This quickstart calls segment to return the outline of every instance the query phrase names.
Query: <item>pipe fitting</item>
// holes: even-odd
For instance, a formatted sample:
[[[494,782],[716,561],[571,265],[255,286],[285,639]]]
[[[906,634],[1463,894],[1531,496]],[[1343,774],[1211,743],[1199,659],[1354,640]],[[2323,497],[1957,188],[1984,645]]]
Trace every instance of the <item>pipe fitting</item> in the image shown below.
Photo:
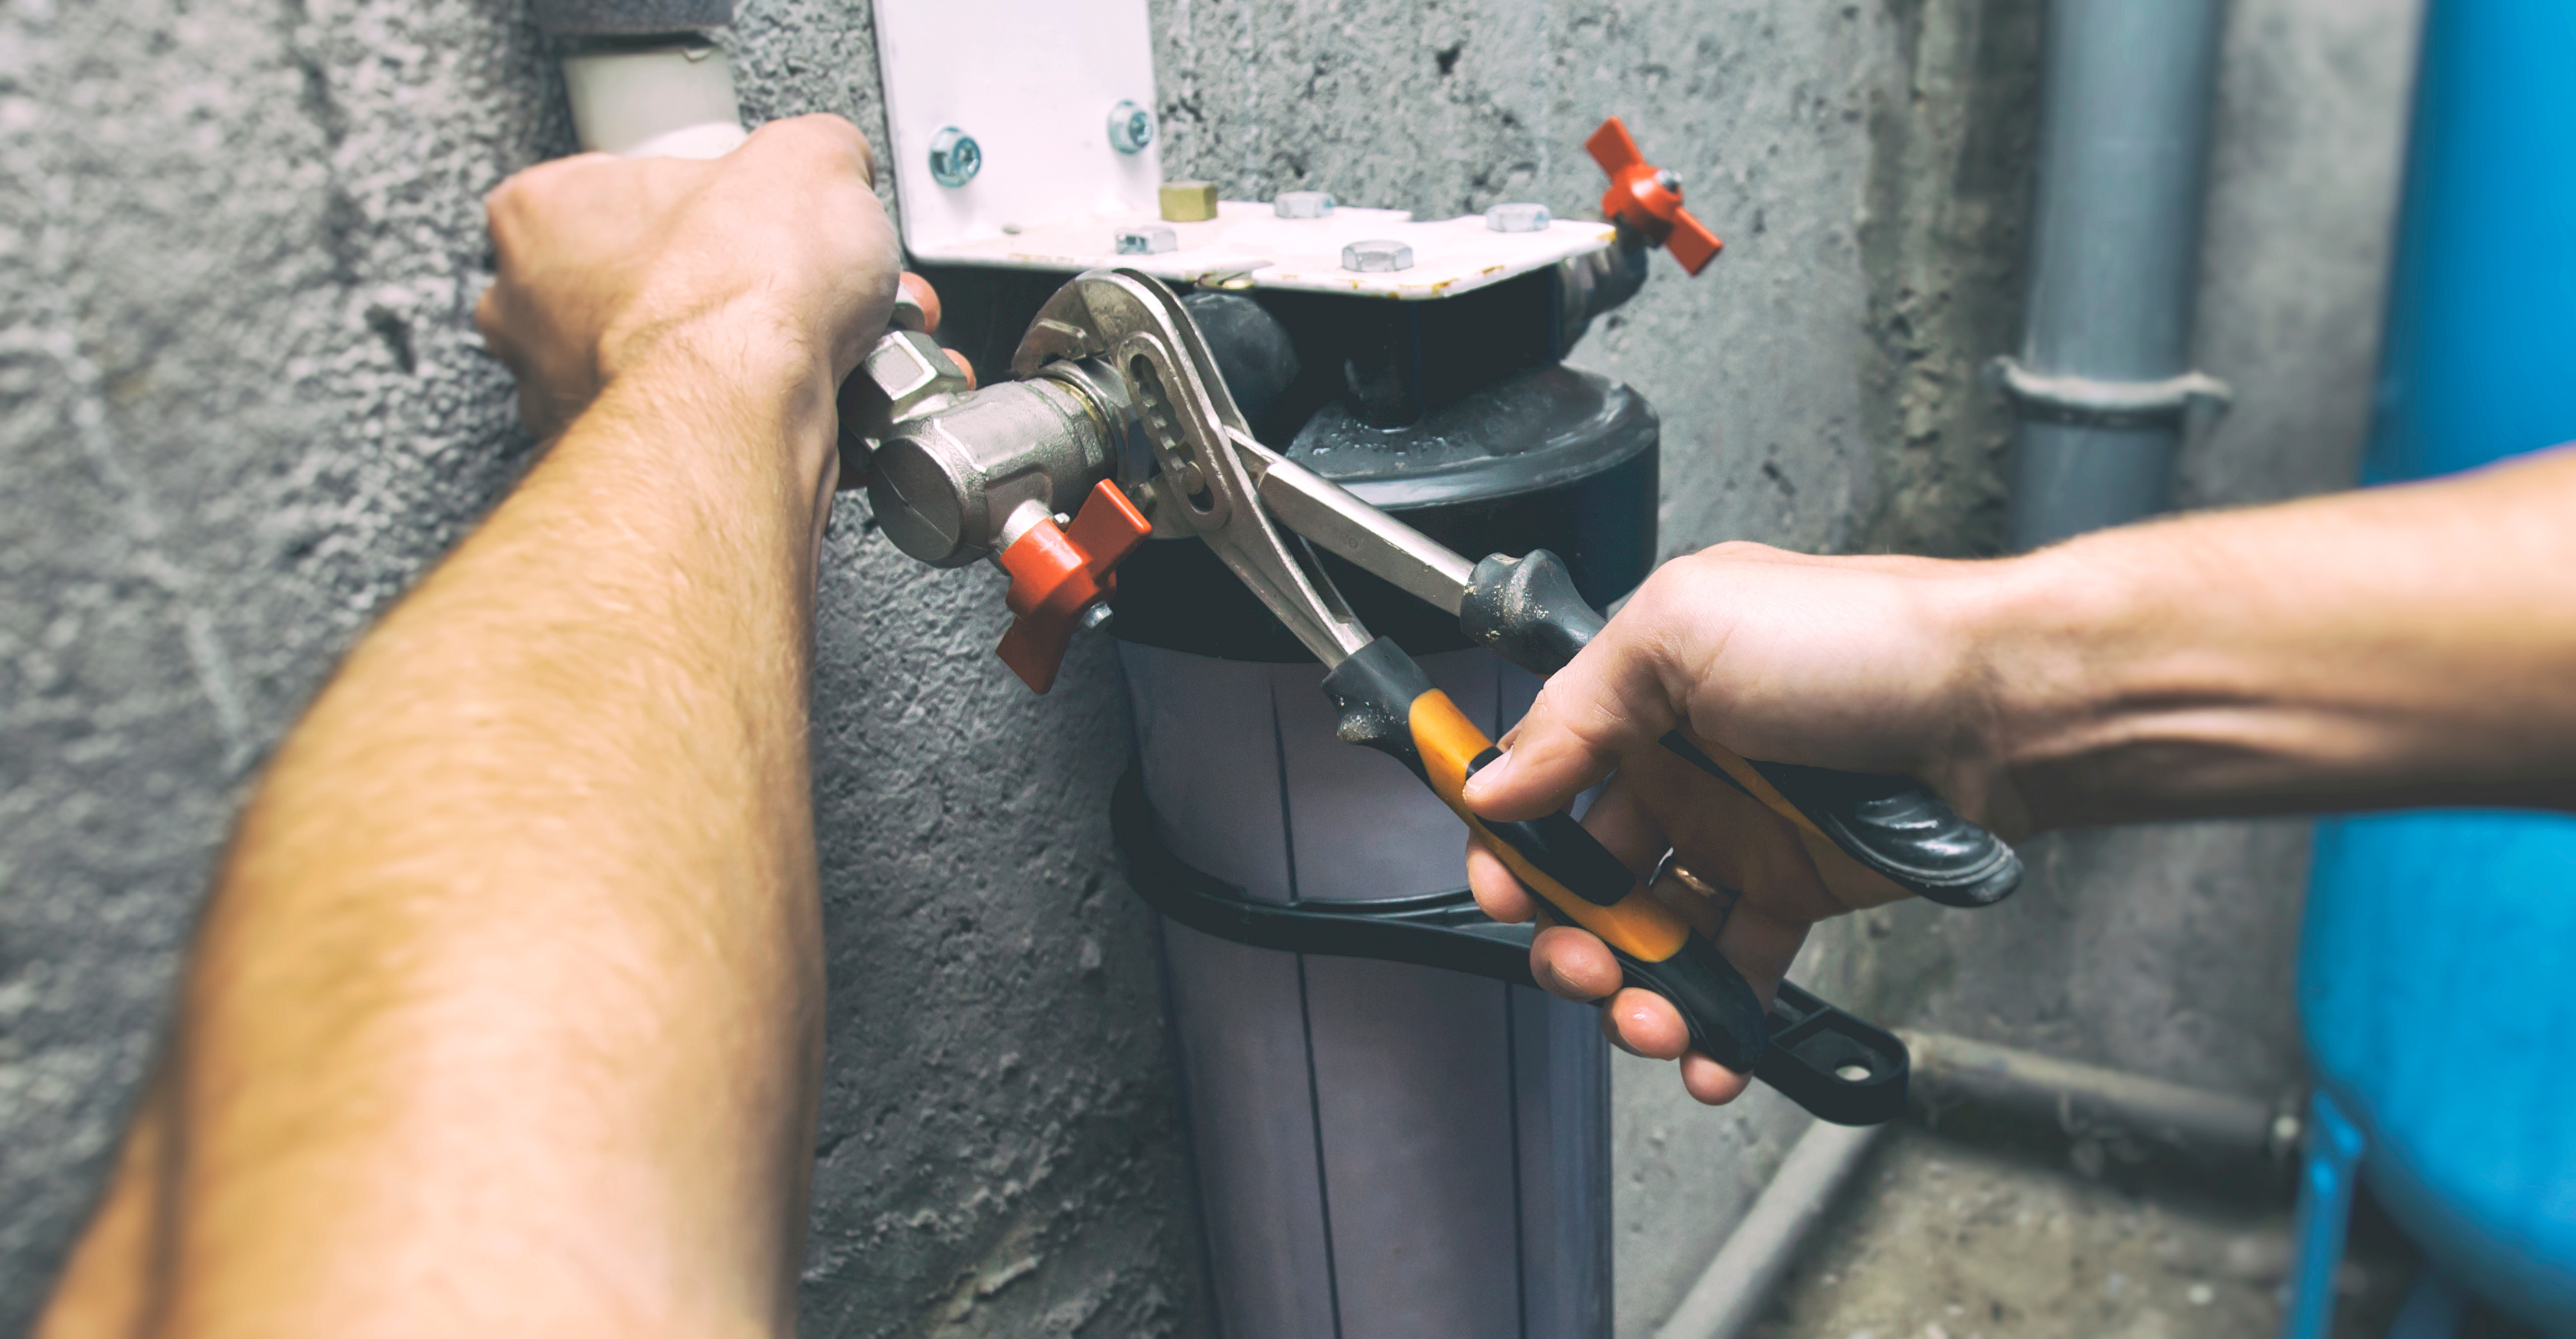
[[[716,158],[746,139],[729,62],[722,48],[702,36],[684,33],[647,41],[620,39],[569,44],[561,64],[578,138],[584,149],[630,157]]]
[[[1648,273],[1647,253],[1652,244],[1640,233],[1623,223],[1617,225],[1612,245],[1604,249],[1567,258],[1554,267],[1553,276],[1559,295],[1560,328],[1557,332],[1557,353],[1561,356],[1581,341],[1593,319],[1623,304],[1640,291]]]
[[[972,380],[930,335],[915,330],[899,329],[881,338],[861,362],[860,371],[886,398],[885,418],[898,421],[945,405],[948,401],[973,391]]]
[[[994,385],[893,423],[871,458],[868,494],[878,526],[903,553],[934,567],[958,567],[998,552],[1037,520],[1072,511],[1095,482],[1108,477],[1113,463],[1111,428],[1088,398],[1064,380],[1043,376]]]

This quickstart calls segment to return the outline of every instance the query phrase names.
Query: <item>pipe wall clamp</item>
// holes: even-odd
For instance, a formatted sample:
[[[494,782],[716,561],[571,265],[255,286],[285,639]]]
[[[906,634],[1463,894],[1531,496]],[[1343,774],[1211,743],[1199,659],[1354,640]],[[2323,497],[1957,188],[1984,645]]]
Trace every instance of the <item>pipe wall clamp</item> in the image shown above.
[[[2196,431],[2213,423],[2232,405],[2233,391],[2224,381],[2197,370],[2156,381],[2121,381],[2033,372],[2008,354],[1988,361],[1984,378],[2029,418],[2076,426],[2114,428],[2146,427],[2177,423]]]

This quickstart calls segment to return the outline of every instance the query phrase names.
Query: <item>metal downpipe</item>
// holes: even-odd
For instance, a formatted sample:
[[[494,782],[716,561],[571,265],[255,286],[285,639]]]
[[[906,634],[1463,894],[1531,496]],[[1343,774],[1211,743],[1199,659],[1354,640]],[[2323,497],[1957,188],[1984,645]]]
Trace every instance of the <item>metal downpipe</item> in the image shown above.
[[[2023,346],[2018,358],[1998,358],[1989,373],[2019,412],[2008,523],[2010,547],[2019,551],[2161,511],[2167,504],[2176,451],[2188,426],[2225,407],[2227,388],[2189,367],[2213,85],[2225,0],[2051,0],[2047,14],[2030,279]]]

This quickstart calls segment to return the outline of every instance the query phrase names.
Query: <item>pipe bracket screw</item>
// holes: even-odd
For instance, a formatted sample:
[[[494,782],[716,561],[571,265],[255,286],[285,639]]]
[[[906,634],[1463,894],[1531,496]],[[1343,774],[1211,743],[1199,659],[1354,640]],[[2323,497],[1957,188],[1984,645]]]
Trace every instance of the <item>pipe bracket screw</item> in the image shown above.
[[[941,128],[934,137],[928,152],[929,167],[934,180],[944,187],[957,188],[967,185],[980,171],[981,153],[979,144],[956,126]]]
[[[1121,154],[1133,155],[1140,153],[1154,141],[1155,123],[1152,113],[1132,100],[1121,100],[1110,109],[1107,119],[1108,136],[1113,147]]]
[[[1399,241],[1380,239],[1354,241],[1342,249],[1342,268],[1347,271],[1363,273],[1383,273],[1410,269],[1414,263],[1412,247]]]

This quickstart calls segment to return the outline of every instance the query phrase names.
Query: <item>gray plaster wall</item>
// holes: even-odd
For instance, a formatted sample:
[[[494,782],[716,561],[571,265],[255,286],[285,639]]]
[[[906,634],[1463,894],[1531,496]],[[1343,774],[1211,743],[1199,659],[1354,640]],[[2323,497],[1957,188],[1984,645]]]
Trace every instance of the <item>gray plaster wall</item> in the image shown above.
[[[511,170],[571,148],[550,58],[517,4],[470,0],[19,0],[0,13],[0,692],[0,1204],[0,1333],[23,1325],[85,1208],[155,1033],[205,874],[242,788],[339,652],[509,484],[531,449],[467,317],[486,270],[478,197]],[[2004,423],[1974,369],[2015,335],[2038,0],[1706,0],[1648,5],[1612,0],[1154,0],[1167,165],[1246,199],[1301,186],[1443,216],[1517,198],[1586,214],[1600,189],[1580,140],[1616,110],[1730,246],[1696,281],[1664,262],[1642,298],[1598,327],[1577,360],[1640,386],[1666,418],[1666,551],[1744,537],[1804,548],[1984,553],[1996,542]],[[1110,656],[1081,646],[1052,696],[1031,700],[990,658],[1004,619],[990,572],[925,573],[874,538],[860,504],[834,520],[820,607],[815,778],[834,987],[804,1318],[817,1335],[1204,1334],[1206,1314],[1145,918],[1115,872],[1101,810],[1127,735]],[[2295,826],[2215,826],[2052,838],[2021,901],[1976,919],[1904,907],[1824,931],[1800,973],[1855,1007],[2201,1081],[2268,1090],[2293,1073],[2284,966],[2304,838]],[[2239,501],[2334,486],[2347,476],[2366,394],[2411,24],[2407,0],[2239,0],[2229,34],[2202,310],[2204,363],[2239,386],[2241,410],[2187,464],[2188,501]],[[1621,1332],[1650,1329],[1713,1251],[1804,1118],[1762,1097],[1721,1113],[1690,1108],[1662,1069],[1622,1059],[1616,1078]],[[870,21],[855,0],[746,0],[730,41],[750,117],[834,110],[883,141]]]

